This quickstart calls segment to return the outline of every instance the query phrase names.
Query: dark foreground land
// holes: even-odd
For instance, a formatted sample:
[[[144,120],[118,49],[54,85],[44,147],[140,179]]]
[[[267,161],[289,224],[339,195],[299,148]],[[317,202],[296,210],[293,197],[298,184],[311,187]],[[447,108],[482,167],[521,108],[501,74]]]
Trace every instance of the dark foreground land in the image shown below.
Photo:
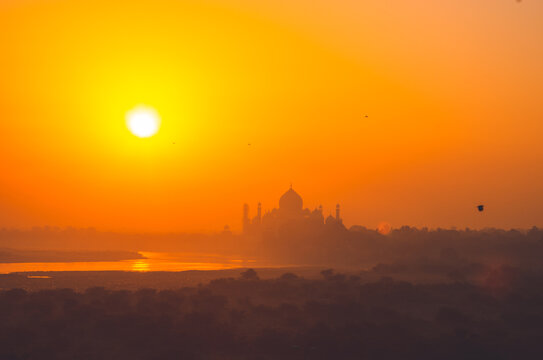
[[[451,279],[440,282],[409,282],[388,277],[374,278],[388,269],[381,266],[371,271],[347,274],[325,271],[316,278],[303,278],[289,272],[272,278],[262,278],[254,271],[237,272],[234,277],[213,280],[205,284],[173,289],[114,290],[102,287],[91,287],[85,290],[57,289],[31,291],[20,289],[0,291],[0,359],[242,359],[543,359],[543,276],[537,272],[505,267],[497,268],[467,279]]]

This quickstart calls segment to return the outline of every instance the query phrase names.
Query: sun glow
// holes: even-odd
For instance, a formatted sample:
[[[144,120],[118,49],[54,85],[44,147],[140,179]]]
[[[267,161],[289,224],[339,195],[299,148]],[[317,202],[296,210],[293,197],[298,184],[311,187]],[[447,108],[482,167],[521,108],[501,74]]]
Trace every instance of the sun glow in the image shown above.
[[[160,127],[161,120],[159,115],[157,111],[151,107],[143,106],[139,106],[128,112],[126,116],[127,126],[131,132],[133,134],[138,137],[143,138],[151,137],[157,133]]]
[[[132,271],[139,272],[146,272],[150,270],[150,264],[145,260],[136,260],[132,265]]]

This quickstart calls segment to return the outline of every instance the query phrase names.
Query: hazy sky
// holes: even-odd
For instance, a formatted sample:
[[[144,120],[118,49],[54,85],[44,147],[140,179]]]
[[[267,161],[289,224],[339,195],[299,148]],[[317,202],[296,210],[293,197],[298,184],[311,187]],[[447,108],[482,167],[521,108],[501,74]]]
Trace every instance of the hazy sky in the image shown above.
[[[26,227],[35,225],[94,226],[101,229],[160,231],[215,231],[227,224],[240,229],[242,204],[248,201],[253,212],[259,200],[265,209],[277,206],[278,199],[291,182],[310,208],[323,204],[326,212],[341,202],[345,224],[375,227],[382,221],[420,226],[525,227],[543,224],[543,1],[537,0],[343,0],[175,0],[0,0],[0,227]],[[156,136],[143,140],[132,135],[125,126],[125,113],[141,103],[155,108],[162,116],[162,128]],[[480,215],[474,206],[485,203],[488,211]]]

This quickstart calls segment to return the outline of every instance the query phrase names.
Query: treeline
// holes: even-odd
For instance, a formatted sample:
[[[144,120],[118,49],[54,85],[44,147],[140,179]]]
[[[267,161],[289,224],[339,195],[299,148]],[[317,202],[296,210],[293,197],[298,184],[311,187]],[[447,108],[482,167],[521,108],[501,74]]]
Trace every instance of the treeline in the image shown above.
[[[308,280],[291,273],[269,280],[260,280],[256,271],[247,270],[238,278],[217,279],[204,286],[167,290],[112,291],[104,288],[91,288],[83,292],[75,292],[69,289],[28,292],[19,289],[0,292],[0,359],[131,359],[446,359],[539,359],[543,354],[543,276],[521,274],[500,291],[468,283],[416,285],[387,278],[364,284],[357,275],[338,274],[331,270],[323,271],[321,280]]]
[[[146,251],[169,252],[183,251],[198,252],[220,252],[228,255],[232,248],[232,235],[227,233],[213,234],[165,233],[154,234],[142,233],[127,233],[100,231],[94,228],[85,228],[81,229],[69,227],[67,228],[47,227],[35,227],[31,229],[14,229],[0,228],[0,248],[32,250],[92,251]]]
[[[343,264],[368,266],[377,263],[445,262],[494,264],[498,263],[516,266],[529,266],[538,267],[542,264],[540,260],[543,256],[543,230],[535,227],[529,230],[508,230],[494,229],[474,230],[438,229],[430,230],[426,228],[421,229],[406,226],[393,230],[386,236],[375,230],[357,226],[346,229],[342,227],[330,228],[317,228],[310,226],[286,226],[278,232],[264,236],[262,249],[262,254],[277,260],[308,264]]]
[[[87,251],[83,252],[69,251],[56,251],[34,250],[17,250],[0,248],[0,263],[47,262],[85,262],[108,261],[116,261],[134,259],[140,259],[144,257],[137,252],[119,251]]]
[[[405,226],[384,235],[375,230],[357,226],[347,229],[341,225],[331,226],[300,222],[283,225],[272,232],[251,236],[235,235],[229,232],[214,234],[126,234],[97,231],[93,229],[78,229],[38,228],[24,231],[0,229],[0,248],[76,251],[110,251],[114,250],[210,253],[225,256],[239,256],[282,265],[355,266],[369,267],[378,263],[449,262],[493,264],[500,263],[516,266],[540,267],[543,256],[543,230],[535,227],[528,230],[514,230],[486,229],[482,230],[430,229]]]

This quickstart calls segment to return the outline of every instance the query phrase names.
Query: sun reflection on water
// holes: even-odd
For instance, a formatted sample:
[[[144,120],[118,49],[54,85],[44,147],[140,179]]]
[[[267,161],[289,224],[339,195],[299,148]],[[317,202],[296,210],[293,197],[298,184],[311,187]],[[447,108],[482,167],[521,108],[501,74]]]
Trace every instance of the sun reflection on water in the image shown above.
[[[248,258],[246,259],[240,256],[226,256],[217,254],[201,253],[177,252],[158,252],[138,251],[142,258],[127,260],[99,262],[77,262],[55,263],[0,263],[0,274],[7,274],[13,272],[61,271],[131,271],[135,272],[166,271],[207,270],[222,270],[238,268],[257,265],[257,260]]]
[[[133,262],[131,270],[137,272],[146,272],[150,270],[150,264],[144,259],[142,260],[137,260]]]

